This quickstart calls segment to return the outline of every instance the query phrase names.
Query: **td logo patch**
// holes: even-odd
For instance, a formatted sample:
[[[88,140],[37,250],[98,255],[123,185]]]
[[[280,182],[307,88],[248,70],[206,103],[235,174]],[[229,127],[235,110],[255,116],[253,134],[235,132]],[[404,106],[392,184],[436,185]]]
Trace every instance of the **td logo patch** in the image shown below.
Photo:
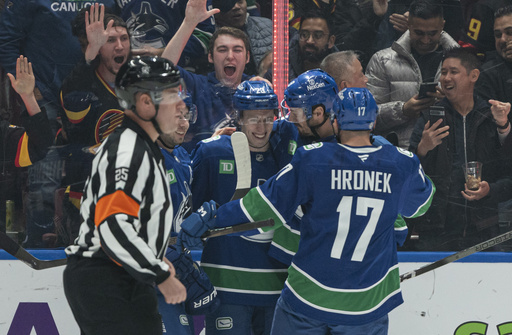
[[[234,174],[234,161],[232,160],[220,160],[219,163],[219,173],[222,174]]]
[[[171,169],[167,171],[168,180],[169,184],[173,184],[176,183],[177,180],[176,179],[175,174],[173,169]]]
[[[216,328],[217,330],[221,330],[232,329],[233,327],[233,321],[231,317],[222,317],[216,319]]]

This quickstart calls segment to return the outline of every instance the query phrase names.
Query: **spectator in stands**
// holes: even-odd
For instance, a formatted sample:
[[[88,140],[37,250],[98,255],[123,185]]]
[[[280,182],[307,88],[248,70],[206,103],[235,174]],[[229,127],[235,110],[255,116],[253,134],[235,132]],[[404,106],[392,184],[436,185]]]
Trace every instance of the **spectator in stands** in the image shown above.
[[[52,124],[53,132],[57,130],[56,120],[59,107],[59,100],[58,96],[63,79],[67,76],[82,57],[77,40],[72,36],[70,24],[85,3],[68,0],[52,2],[37,0],[5,1],[5,7],[0,17],[0,65],[11,74],[15,73],[16,60],[21,52],[34,64],[36,82],[35,95],[39,105],[44,106]],[[115,5],[114,0],[94,0],[87,3],[101,3],[111,7]]]
[[[135,31],[144,34],[144,48],[132,50],[134,54],[146,54],[161,55],[165,47],[177,31],[185,15],[187,0],[167,1],[151,0],[118,1],[121,11],[120,16],[126,22],[130,35]],[[187,43],[178,64],[197,73],[206,73],[208,64],[207,57],[208,44],[215,29],[215,22],[213,18],[210,18],[198,24]],[[206,5],[208,9],[212,9],[212,0],[208,0]]]
[[[1,166],[0,183],[0,230],[5,232],[6,224],[6,200],[13,200],[19,209],[22,203],[20,191],[19,187],[16,187],[16,181],[13,177],[15,168],[29,166],[33,163],[45,157],[48,147],[52,144],[53,138],[50,125],[46,113],[44,106],[40,108],[36,100],[34,92],[35,82],[32,66],[24,56],[20,56],[16,62],[16,76],[8,74],[13,89],[21,96],[26,108],[26,112],[22,113],[22,119],[24,127],[13,126],[8,121],[0,120],[0,162]]]
[[[113,84],[117,73],[121,66],[127,62],[130,50],[130,40],[125,22],[118,16],[105,12],[105,6],[92,5],[90,10],[84,10],[74,21],[74,32],[80,40],[86,40],[85,51],[85,62],[79,64],[65,80],[61,92],[62,105],[65,113],[62,117],[63,129],[68,141],[68,158],[66,162],[66,175],[63,185],[69,185],[64,203],[66,225],[68,230],[67,234],[60,235],[63,244],[71,243],[78,232],[79,218],[78,210],[83,188],[90,171],[94,150],[122,122],[124,114],[114,90]]]
[[[71,22],[81,8],[89,4],[98,2],[111,7],[115,6],[115,0],[96,0],[85,2],[79,2],[72,0],[66,0],[55,2],[36,0],[20,0],[18,1],[6,1],[0,19],[0,65],[8,72],[14,75],[16,60],[19,54],[23,54],[30,59],[34,66],[35,84],[35,95],[39,105],[44,106],[54,135],[59,127],[57,117],[61,109],[59,102],[59,91],[63,80],[82,57],[78,43],[71,33]],[[26,221],[27,229],[37,233],[24,242],[24,247],[38,247],[42,245],[40,238],[42,234],[54,231],[55,200],[55,192],[60,185],[62,174],[62,162],[56,148],[51,148],[45,157],[28,168],[28,189],[26,201]]]
[[[324,57],[331,53],[338,51],[335,45],[336,36],[335,36],[328,20],[320,11],[311,11],[301,16],[299,32],[290,40],[289,55],[289,82],[306,71],[318,68]]]
[[[399,38],[407,29],[408,14],[408,10],[411,0],[390,0],[388,3],[388,13],[384,16],[379,28],[379,30],[375,39],[374,50],[377,51],[391,46],[393,42]],[[464,17],[462,9],[462,5],[460,0],[440,0],[439,2],[443,8],[444,17],[446,21],[444,27],[444,31],[448,33],[454,40],[458,40],[461,35],[464,25]]]
[[[226,1],[227,5],[223,6],[220,13],[215,14],[215,22],[217,27],[232,27],[237,28],[243,31],[248,35],[250,43],[250,53],[251,61],[246,65],[245,74],[255,75],[258,71],[257,67],[266,52],[272,48],[272,40],[273,24],[270,19],[258,16],[252,16],[248,14],[246,0],[240,0],[236,1]],[[232,6],[229,10],[225,10],[230,6]]]
[[[300,27],[299,23],[302,17],[313,11],[320,11],[329,22],[329,26],[332,28],[331,33],[336,36],[335,45],[338,50],[354,50],[361,54],[361,60],[365,66],[373,53],[372,47],[379,25],[388,8],[388,0],[382,0],[360,1],[352,0],[322,1],[300,0],[291,0],[290,25],[298,30]]]
[[[249,79],[262,80],[261,76],[252,77],[243,73],[245,65],[250,61],[250,44],[247,35],[239,29],[231,27],[222,27],[213,34],[209,47],[208,58],[214,67],[214,71],[205,76],[194,74],[180,68],[180,73],[186,84],[188,92],[191,93],[193,103],[197,106],[198,114],[197,122],[189,127],[186,140],[183,146],[190,152],[200,140],[210,137],[218,129],[230,125],[233,121],[233,107],[232,98],[236,88],[241,82]],[[184,21],[176,34],[167,46],[161,56],[174,62],[178,60],[185,44],[197,23],[219,12],[219,9],[205,10],[204,0],[189,0]]]
[[[494,28],[495,12],[499,9],[506,6],[512,5],[512,0],[478,0],[470,5],[471,9],[469,15],[466,19],[466,24],[464,28],[464,33],[460,39],[459,44],[464,47],[469,47],[475,50],[481,58],[487,60],[492,59],[494,55],[488,55],[488,53],[495,50],[495,39],[493,31]]]
[[[366,75],[368,79],[368,87],[379,105],[379,112],[376,124],[375,133],[387,137],[392,143],[406,149],[409,144],[409,139],[420,112],[434,103],[435,96],[441,97],[440,93],[434,94],[430,92],[428,97],[419,99],[418,95],[420,84],[424,82],[437,82],[440,74],[441,61],[444,50],[458,46],[455,40],[443,31],[444,22],[442,6],[428,0],[416,0],[411,3],[409,11],[408,30],[399,40],[393,43],[392,47],[382,50],[373,55],[366,70]]]
[[[423,112],[416,125],[410,141],[410,150],[418,155],[427,175],[432,179],[437,189],[432,205],[424,218],[410,223],[419,234],[417,250],[461,250],[497,235],[498,230],[497,205],[503,195],[510,192],[510,180],[504,179],[507,173],[501,151],[501,143],[510,131],[510,126],[506,129],[500,129],[504,122],[508,124],[506,115],[510,112],[510,105],[491,100],[492,107],[474,93],[474,86],[480,73],[478,60],[475,54],[466,49],[449,50],[443,60],[440,81],[446,96],[437,105],[445,108],[445,119],[433,122],[429,112]],[[470,190],[465,181],[463,166],[470,161],[483,162],[482,177],[477,190]]]
[[[339,91],[345,88],[350,87],[366,88],[368,80],[363,71],[363,68],[357,54],[351,50],[343,51],[333,53],[324,58],[320,65],[320,68],[332,76],[336,83]]]
[[[499,9],[496,13],[494,24],[495,51],[496,55],[482,65],[482,72],[476,85],[476,90],[479,95],[486,100],[490,99],[494,99],[505,102],[512,102],[512,19],[512,6],[508,6]]]

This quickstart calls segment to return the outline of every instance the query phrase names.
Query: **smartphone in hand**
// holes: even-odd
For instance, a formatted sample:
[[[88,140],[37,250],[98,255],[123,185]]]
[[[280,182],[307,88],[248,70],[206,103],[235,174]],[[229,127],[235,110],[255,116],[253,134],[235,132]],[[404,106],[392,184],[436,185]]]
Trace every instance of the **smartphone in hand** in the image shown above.
[[[435,105],[437,106],[431,106],[429,111],[429,115],[430,125],[431,126],[440,119],[444,120],[439,124],[438,128],[444,127],[446,124],[445,113],[445,109],[443,106],[439,106]]]
[[[428,82],[424,83],[421,83],[418,95],[418,99],[430,98],[429,97],[426,92],[430,92],[434,93],[436,92],[436,88],[438,85],[438,83],[436,82]]]

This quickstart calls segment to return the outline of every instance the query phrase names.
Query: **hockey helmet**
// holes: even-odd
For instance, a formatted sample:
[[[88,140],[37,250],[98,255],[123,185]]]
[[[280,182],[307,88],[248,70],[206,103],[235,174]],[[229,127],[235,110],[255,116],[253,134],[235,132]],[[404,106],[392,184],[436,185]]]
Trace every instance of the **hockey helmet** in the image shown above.
[[[315,69],[304,72],[291,82],[289,84],[284,93],[284,98],[281,106],[285,115],[291,112],[296,116],[291,121],[300,122],[309,120],[312,116],[313,107],[319,105],[323,105],[327,114],[330,114],[338,109],[337,95],[338,91],[337,85],[334,79],[324,71],[319,69]]]
[[[366,130],[372,130],[377,117],[378,109],[375,99],[368,89],[364,88],[344,88],[338,95],[340,108],[338,113],[331,114],[331,122],[335,117],[338,121],[338,128],[342,130],[349,130],[353,131]]]
[[[145,92],[149,94],[153,100],[153,103],[158,104],[161,100],[161,92],[170,88],[178,87],[178,94],[181,99],[185,99],[186,91],[185,84],[181,78],[179,69],[170,61],[164,58],[153,56],[136,56],[124,64],[117,73],[115,83],[115,90],[121,107],[128,109],[133,109],[135,102],[135,94],[138,92]]]
[[[233,97],[233,105],[236,111],[240,112],[244,110],[277,110],[279,106],[277,96],[269,84],[263,80],[256,80],[252,81],[246,80],[239,84]]]

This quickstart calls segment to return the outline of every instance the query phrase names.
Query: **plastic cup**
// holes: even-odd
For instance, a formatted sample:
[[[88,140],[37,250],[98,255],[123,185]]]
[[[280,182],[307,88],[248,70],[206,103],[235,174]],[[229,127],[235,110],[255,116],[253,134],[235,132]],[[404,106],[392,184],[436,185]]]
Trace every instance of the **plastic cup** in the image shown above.
[[[469,162],[463,166],[467,188],[470,190],[478,190],[480,186],[482,169],[482,163],[477,161],[471,161],[473,162]]]

